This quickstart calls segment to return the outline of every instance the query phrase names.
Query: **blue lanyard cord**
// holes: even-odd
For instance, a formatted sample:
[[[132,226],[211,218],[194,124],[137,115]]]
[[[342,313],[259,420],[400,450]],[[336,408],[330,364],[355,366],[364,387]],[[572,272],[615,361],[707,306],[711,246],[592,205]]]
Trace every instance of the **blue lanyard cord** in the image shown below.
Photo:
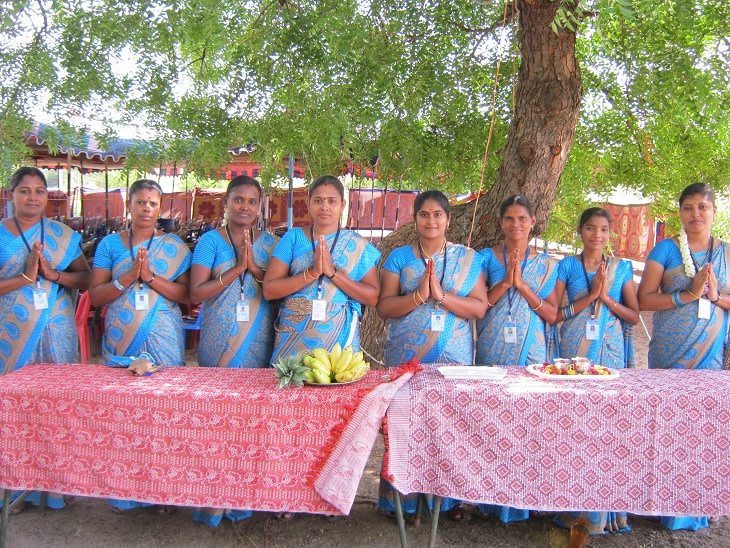
[[[26,238],[23,232],[17,219],[14,215],[13,218],[16,227],[29,253],[31,253],[32,249],[30,244]],[[41,228],[41,235],[40,239],[42,248],[44,247],[44,240],[45,232],[43,219],[42,216],[40,220]],[[37,287],[41,287],[40,277],[40,269],[37,274],[36,285]]]
[[[712,257],[714,245],[714,239],[711,235],[710,238],[705,264],[704,266],[712,261]],[[699,272],[701,268],[695,259],[694,254],[690,253],[693,263],[695,267],[695,273]]]
[[[229,227],[229,225],[226,225],[225,228],[229,243],[233,249],[235,258],[236,264],[238,263],[238,254],[236,246],[233,244],[232,237]],[[245,270],[243,274],[239,275],[240,287],[241,294],[243,295],[244,289],[244,283],[248,270]],[[251,242],[253,242],[253,228],[250,228]]]
[[[582,251],[580,256],[581,260],[582,268],[585,279],[588,294],[591,290],[591,285],[586,267],[585,266],[584,255]],[[595,317],[595,301],[590,302],[591,319],[593,320]],[[602,264],[605,260],[605,258],[602,254]]]
[[[130,256],[133,264],[135,260],[133,249],[133,233],[131,225],[128,231],[128,239]],[[148,252],[150,248],[155,235],[155,231],[154,230],[148,242],[146,248]],[[140,289],[143,285],[142,280],[138,277],[138,281],[140,281]]]
[[[337,229],[336,235],[330,247],[330,253],[331,255],[336,245],[340,235],[341,228],[339,225]],[[316,253],[315,246],[314,236],[313,231],[313,225],[310,225],[310,236],[313,254],[313,261],[314,259],[314,254]],[[321,273],[318,280],[317,290],[317,294],[318,298],[321,298],[321,288],[324,276],[324,273]]]
[[[442,272],[440,279],[440,284],[443,291],[444,289],[443,285],[445,276],[447,262],[447,253],[448,249],[446,240],[445,239],[442,249],[444,256]],[[419,239],[419,254],[424,264],[428,269],[428,264],[422,247]],[[433,260],[433,255],[429,259]]]
[[[518,290],[511,286],[507,291],[510,321],[511,321],[513,300],[514,300],[514,293]],[[526,249],[524,258],[521,265],[521,273],[525,273],[524,272],[529,256],[529,245]],[[505,272],[507,271],[508,265],[506,250],[506,244],[503,244],[503,257]]]

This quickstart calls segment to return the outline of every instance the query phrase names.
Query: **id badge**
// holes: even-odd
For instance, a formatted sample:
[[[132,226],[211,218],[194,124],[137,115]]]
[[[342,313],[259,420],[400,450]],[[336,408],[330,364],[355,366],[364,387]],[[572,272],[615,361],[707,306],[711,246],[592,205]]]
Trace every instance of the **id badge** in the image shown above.
[[[513,344],[517,344],[517,330],[515,322],[505,322],[503,329],[505,343]]]
[[[48,295],[45,289],[41,288],[34,288],[33,291],[33,301],[35,310],[44,310],[48,308]]]
[[[698,313],[697,315],[698,319],[710,319],[711,315],[711,303],[708,299],[704,298],[700,298],[698,301]]]
[[[585,339],[589,340],[599,340],[599,322],[596,320],[590,319],[592,320],[587,320],[586,325]]]
[[[236,303],[236,317],[238,322],[249,322],[249,316],[250,310],[248,301],[241,300]]]
[[[149,294],[148,290],[144,289],[134,290],[135,310],[141,311],[149,309]]]
[[[433,311],[431,314],[431,321],[430,330],[434,332],[440,332],[444,331],[445,327],[445,319],[446,317],[444,311]]]
[[[312,302],[312,320],[317,321],[326,321],[326,308],[327,304],[324,299],[314,299]]]

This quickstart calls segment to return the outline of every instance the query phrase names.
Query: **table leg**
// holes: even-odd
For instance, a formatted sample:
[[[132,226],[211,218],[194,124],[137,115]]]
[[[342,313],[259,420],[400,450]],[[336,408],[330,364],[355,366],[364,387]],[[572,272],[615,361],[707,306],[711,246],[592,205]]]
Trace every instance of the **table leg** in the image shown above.
[[[420,526],[421,521],[421,517],[423,509],[423,503],[425,496],[423,493],[418,493],[416,499],[417,499],[416,504],[416,508],[414,520],[413,524],[417,527]]]
[[[437,532],[442,498],[438,495],[434,495],[433,500],[433,508],[431,524],[431,530],[429,540],[428,548],[434,548],[436,543]]]
[[[2,493],[3,503],[0,521],[0,548],[5,548],[6,535],[8,519],[9,515],[10,493],[10,489],[2,489]]]
[[[405,522],[401,503],[401,499],[399,491],[394,487],[392,488],[396,519],[398,525],[401,543],[401,548],[407,548],[407,537],[405,527]]]

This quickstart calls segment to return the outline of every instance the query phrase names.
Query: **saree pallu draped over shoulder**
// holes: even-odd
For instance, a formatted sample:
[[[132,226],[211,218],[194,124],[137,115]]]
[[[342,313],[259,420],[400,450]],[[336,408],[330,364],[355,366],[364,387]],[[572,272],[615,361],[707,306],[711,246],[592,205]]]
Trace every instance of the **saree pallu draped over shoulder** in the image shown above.
[[[143,352],[150,353],[158,365],[184,365],[184,348],[182,316],[179,306],[149,288],[148,300],[149,306],[147,310],[135,310],[135,292],[139,287],[139,282],[135,282],[116,299],[107,305],[106,325],[102,346],[102,354],[105,364],[118,365],[123,357],[136,356]],[[152,270],[158,275],[173,281],[190,268],[190,252],[185,244],[176,236],[166,234],[154,238],[148,252]],[[128,248],[123,248],[114,262],[112,269],[112,278],[116,279],[130,268],[132,261]]]
[[[338,341],[343,348],[351,344],[356,351],[360,349],[359,330],[359,320],[362,308],[360,303],[350,298],[325,276],[322,280],[322,299],[326,301],[325,319],[321,321],[312,320],[312,303],[317,297],[318,279],[314,281],[297,292],[283,299],[275,327],[275,340],[272,361],[276,361],[281,356],[285,357],[320,347],[330,350]],[[355,232],[342,229],[331,252],[334,265],[340,275],[344,274],[359,282],[371,268],[377,264],[380,254],[368,241]],[[314,255],[311,241],[301,234],[301,229],[295,229],[298,233],[298,248],[294,250],[294,257],[289,266],[289,275],[302,275],[303,271],[312,265]]]
[[[389,320],[388,331],[385,353],[385,364],[389,367],[396,367],[415,358],[421,363],[454,363],[473,364],[473,323],[446,310],[444,331],[430,331],[431,315],[439,308],[431,297],[427,302],[402,317]],[[482,266],[481,256],[473,249],[460,245],[449,245],[444,252],[434,256],[434,271],[439,278],[443,272],[443,291],[466,297],[478,281]],[[418,288],[426,268],[423,260],[413,254],[412,246],[405,246],[392,251],[383,268],[399,275],[401,295],[411,294]]]
[[[33,295],[36,285],[27,285],[0,296],[0,373],[4,374],[33,362],[72,363],[78,361],[78,337],[74,321],[74,304],[70,291],[62,286],[39,275],[40,288],[46,292],[48,300],[48,308],[35,311]],[[80,235],[61,223],[46,218],[23,233],[29,244],[40,239],[42,221],[44,233],[44,256],[54,270],[65,271],[73,261],[81,255]],[[24,272],[29,252],[21,236],[15,236],[0,224],[0,278],[19,276]]]
[[[649,368],[722,369],[727,337],[728,313],[719,306],[711,305],[710,319],[698,319],[698,301],[693,301],[685,305],[668,310],[654,312],[652,338],[649,345],[648,360]],[[666,252],[666,263],[660,286],[662,293],[669,294],[691,287],[691,280],[684,272],[679,249],[673,240],[666,240],[655,246],[655,250],[664,244],[660,250]],[[724,295],[728,295],[728,265],[730,261],[730,246],[723,241],[713,252],[711,260],[718,283],[718,292]],[[702,252],[694,256],[702,258],[706,252]],[[651,253],[647,260],[653,259]]]

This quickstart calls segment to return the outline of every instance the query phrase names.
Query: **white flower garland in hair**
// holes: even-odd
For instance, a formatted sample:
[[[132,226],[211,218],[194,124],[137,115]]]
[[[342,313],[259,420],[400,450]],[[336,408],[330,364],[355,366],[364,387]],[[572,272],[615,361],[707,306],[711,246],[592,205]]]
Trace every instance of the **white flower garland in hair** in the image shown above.
[[[685,273],[688,278],[692,278],[696,275],[696,271],[689,247],[687,233],[682,225],[678,238],[679,246]]]

